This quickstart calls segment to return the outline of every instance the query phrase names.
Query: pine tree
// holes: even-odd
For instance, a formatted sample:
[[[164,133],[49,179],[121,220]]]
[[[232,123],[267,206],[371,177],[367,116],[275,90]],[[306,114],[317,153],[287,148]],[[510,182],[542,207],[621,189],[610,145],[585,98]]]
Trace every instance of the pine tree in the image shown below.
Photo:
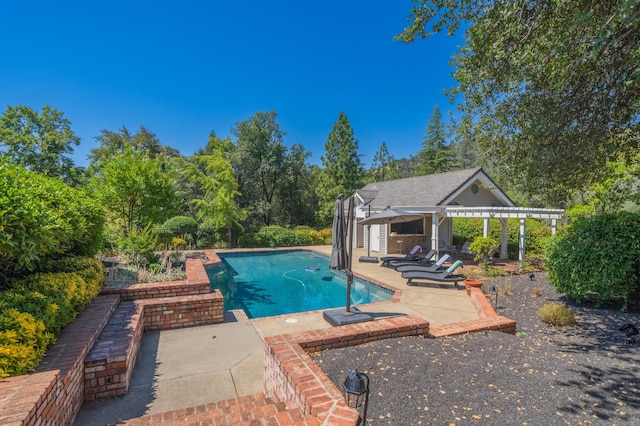
[[[317,192],[320,202],[318,217],[320,223],[329,223],[333,214],[333,209],[337,196],[342,194],[346,197],[351,196],[355,190],[361,187],[364,180],[364,173],[358,153],[358,142],[345,113],[341,112],[325,143],[325,155],[321,157],[323,169],[319,177]]]
[[[385,140],[383,141],[378,152],[375,154],[370,171],[370,176],[373,182],[380,181],[391,180],[399,178],[398,168],[394,156],[389,154]]]
[[[419,165],[416,169],[416,175],[424,175],[445,172],[453,169],[454,165],[453,154],[450,147],[447,143],[445,129],[441,114],[438,106],[436,103],[428,124],[422,145],[422,149],[418,154]]]

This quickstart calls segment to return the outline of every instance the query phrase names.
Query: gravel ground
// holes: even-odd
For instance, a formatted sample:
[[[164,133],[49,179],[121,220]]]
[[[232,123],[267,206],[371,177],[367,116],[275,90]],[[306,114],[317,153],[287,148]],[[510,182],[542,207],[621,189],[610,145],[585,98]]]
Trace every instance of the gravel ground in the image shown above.
[[[618,329],[629,322],[640,327],[640,312],[623,313],[616,309],[601,309],[569,303],[549,285],[544,274],[538,274],[532,282],[526,275],[485,281],[485,285],[495,283],[512,291],[511,295],[499,296],[497,313],[517,320],[517,334],[513,335],[495,331],[434,339],[414,337],[390,339],[353,347],[323,351],[311,356],[340,390],[348,373],[356,368],[368,374],[371,382],[371,392],[366,424],[382,425],[640,425],[640,339],[629,345],[627,336]],[[543,304],[554,301],[564,301],[575,311],[577,326],[550,327],[537,318],[537,311]]]

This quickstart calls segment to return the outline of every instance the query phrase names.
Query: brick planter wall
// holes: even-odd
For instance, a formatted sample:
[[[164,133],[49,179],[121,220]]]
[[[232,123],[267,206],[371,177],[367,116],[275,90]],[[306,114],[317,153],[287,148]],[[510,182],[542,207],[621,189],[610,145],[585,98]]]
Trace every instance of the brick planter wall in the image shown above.
[[[316,417],[321,424],[336,425],[356,425],[359,412],[346,406],[342,393],[310,358],[308,353],[333,348],[345,347],[388,338],[428,334],[429,322],[417,317],[406,316],[306,332],[265,338],[265,390],[268,396],[279,402],[284,402],[291,408],[298,408],[305,417]]]
[[[63,330],[55,344],[49,350],[34,373],[0,380],[0,425],[6,426],[49,425],[68,425],[72,423],[84,400],[85,379],[84,370],[84,361],[120,300],[120,292],[105,288],[101,294],[69,325]],[[154,297],[161,294],[177,298],[184,307],[176,310],[170,309],[165,300],[165,309],[153,316],[158,326],[170,324],[169,319],[185,324],[206,324],[222,320],[223,301],[220,293],[210,293],[208,278],[201,259],[187,259],[187,280],[176,283],[159,283],[160,290],[153,290],[154,284],[135,285],[131,291],[122,289],[128,298],[138,295],[143,298]],[[202,321],[194,319],[197,315],[195,310],[187,305],[192,302],[205,310]],[[152,302],[146,302],[141,306],[146,306]],[[212,300],[204,302],[199,298],[206,299]]]

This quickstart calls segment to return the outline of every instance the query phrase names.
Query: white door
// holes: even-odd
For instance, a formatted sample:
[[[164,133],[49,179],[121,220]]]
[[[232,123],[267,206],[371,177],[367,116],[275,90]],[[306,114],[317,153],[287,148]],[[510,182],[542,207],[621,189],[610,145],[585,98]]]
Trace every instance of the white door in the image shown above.
[[[379,225],[371,225],[370,243],[370,247],[371,251],[378,252],[380,252],[380,230],[381,226]]]

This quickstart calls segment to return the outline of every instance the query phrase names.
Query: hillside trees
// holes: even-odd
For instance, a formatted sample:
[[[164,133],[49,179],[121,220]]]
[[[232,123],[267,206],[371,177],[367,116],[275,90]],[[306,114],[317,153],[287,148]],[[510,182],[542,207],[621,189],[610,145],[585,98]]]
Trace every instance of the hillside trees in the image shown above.
[[[316,190],[320,200],[318,215],[320,223],[330,223],[333,213],[333,206],[338,195],[343,194],[347,197],[354,193],[354,191],[362,186],[364,179],[364,173],[358,152],[358,143],[345,112],[340,112],[337,120],[327,138],[325,145],[325,155],[321,157],[323,168],[319,177],[318,185]]]
[[[21,166],[31,171],[48,176],[59,178],[69,185],[78,185],[80,175],[68,154],[73,153],[74,147],[78,145],[80,140],[71,129],[71,121],[63,117],[63,113],[49,106],[44,106],[40,114],[26,106],[8,106],[0,119],[0,153],[9,163]]]
[[[486,1],[415,0],[410,23],[398,37],[407,43],[440,32],[454,33],[464,27],[466,43],[454,57],[456,87],[449,92],[452,96],[463,95],[461,109],[464,114],[457,129],[465,139],[477,141],[487,160],[493,163],[501,178],[548,203],[560,203],[571,198],[576,191],[602,181],[608,172],[606,164],[639,150],[640,73],[640,3],[621,0],[604,2]]]
[[[373,159],[369,174],[372,181],[377,182],[381,181],[397,179],[399,178],[398,165],[393,155],[388,152],[387,146],[385,141],[383,141],[379,149],[376,153]]]

